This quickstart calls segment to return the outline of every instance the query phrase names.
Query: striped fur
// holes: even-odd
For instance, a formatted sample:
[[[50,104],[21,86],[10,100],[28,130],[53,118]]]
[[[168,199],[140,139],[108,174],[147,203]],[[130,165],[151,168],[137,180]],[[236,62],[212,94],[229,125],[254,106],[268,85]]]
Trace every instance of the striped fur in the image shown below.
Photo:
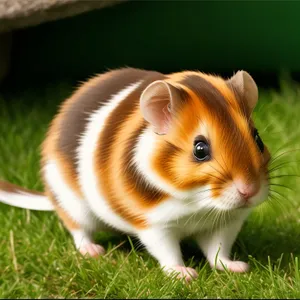
[[[252,206],[258,205],[267,195],[267,169],[270,156],[267,148],[261,153],[253,138],[254,124],[251,118],[256,92],[251,90],[255,84],[241,72],[231,79],[226,80],[219,77],[198,72],[183,72],[166,75],[156,72],[128,68],[113,71],[97,76],[78,88],[72,96],[64,102],[52,123],[42,147],[42,159],[41,166],[46,192],[61,219],[73,235],[76,245],[80,248],[79,237],[85,241],[83,252],[96,247],[87,245],[92,241],[91,232],[109,227],[137,235],[147,248],[158,260],[162,266],[183,265],[177,242],[186,235],[196,236],[203,251],[211,263],[218,243],[229,243],[221,253],[223,261],[235,271],[240,267],[245,269],[244,265],[230,261],[228,252]],[[167,134],[156,134],[151,123],[145,119],[141,110],[141,95],[152,84],[162,81],[173,95],[167,95],[167,90],[153,102],[172,100],[168,109],[163,116],[170,125]],[[209,141],[212,157],[209,162],[198,163],[193,156],[193,144],[197,136],[203,136]],[[242,200],[237,188],[237,181],[245,186],[250,185],[258,191],[251,199],[249,207],[241,207]],[[230,225],[231,230],[215,231],[225,225],[214,221],[219,211],[227,211],[227,217],[222,220]],[[244,93],[243,78],[253,85]],[[216,233],[207,237],[208,230]],[[212,208],[216,211],[207,217]]]

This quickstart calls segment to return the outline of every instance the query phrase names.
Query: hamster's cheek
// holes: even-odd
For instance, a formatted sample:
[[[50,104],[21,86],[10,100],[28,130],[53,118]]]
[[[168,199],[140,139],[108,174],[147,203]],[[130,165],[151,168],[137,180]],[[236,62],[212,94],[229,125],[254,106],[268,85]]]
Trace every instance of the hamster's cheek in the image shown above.
[[[244,203],[243,202],[234,184],[229,184],[220,192],[219,196],[214,198],[213,201],[215,208],[226,211],[231,210],[242,207]]]
[[[192,192],[193,195],[192,200],[190,203],[194,203],[197,208],[200,209],[209,208],[213,208],[214,206],[214,202],[213,189],[211,185],[209,184],[207,184],[202,187]]]
[[[195,209],[202,210],[208,210],[212,209],[223,210],[230,210],[235,208],[240,205],[238,205],[238,201],[236,201],[237,196],[234,194],[234,190],[224,188],[224,189],[215,188],[214,185],[207,184],[200,189],[195,193],[193,193],[194,196],[191,202],[195,205]],[[218,193],[215,191],[218,190]]]
[[[198,205],[202,208],[214,208],[218,210],[224,211],[228,211],[233,210],[240,208],[248,208],[257,206],[263,202],[268,198],[269,188],[268,182],[264,179],[262,179],[260,188],[257,194],[251,198],[246,201],[242,198],[236,187],[234,183],[227,184],[220,189],[217,195],[214,194],[213,189],[207,184],[206,191],[198,192]]]

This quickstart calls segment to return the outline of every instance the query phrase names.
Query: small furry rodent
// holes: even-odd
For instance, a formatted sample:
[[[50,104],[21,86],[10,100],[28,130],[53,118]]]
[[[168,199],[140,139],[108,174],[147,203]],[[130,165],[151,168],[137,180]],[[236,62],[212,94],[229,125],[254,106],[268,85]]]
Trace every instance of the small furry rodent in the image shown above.
[[[74,94],[63,103],[59,112],[52,122],[42,148],[41,171],[45,189],[44,193],[32,192],[6,182],[0,182],[0,198],[2,202],[19,207],[40,210],[55,210],[70,233],[78,250],[82,253],[95,257],[104,253],[103,247],[94,243],[92,236],[93,232],[110,228],[136,236],[167,272],[175,271],[187,280],[197,277],[196,270],[184,266],[179,241],[188,236],[194,237],[212,267],[222,270],[224,266],[234,272],[243,272],[248,270],[247,263],[230,260],[231,248],[245,220],[253,208],[266,199],[269,191],[268,176],[269,151],[264,145],[251,118],[252,112],[258,100],[258,89],[252,77],[246,71],[240,71],[228,79],[202,73],[186,71],[167,75],[156,72],[130,68],[125,68],[108,72],[91,79],[78,88]],[[218,218],[221,212],[224,217]]]

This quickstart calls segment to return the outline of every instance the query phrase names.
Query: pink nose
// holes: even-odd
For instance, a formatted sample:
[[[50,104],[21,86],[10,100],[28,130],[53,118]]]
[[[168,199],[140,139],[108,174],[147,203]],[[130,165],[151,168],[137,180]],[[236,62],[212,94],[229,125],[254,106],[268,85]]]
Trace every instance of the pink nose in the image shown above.
[[[246,184],[241,181],[236,181],[235,184],[240,194],[246,201],[250,198],[254,196],[254,195],[258,193],[259,187],[257,184],[252,184],[254,183],[248,184]]]

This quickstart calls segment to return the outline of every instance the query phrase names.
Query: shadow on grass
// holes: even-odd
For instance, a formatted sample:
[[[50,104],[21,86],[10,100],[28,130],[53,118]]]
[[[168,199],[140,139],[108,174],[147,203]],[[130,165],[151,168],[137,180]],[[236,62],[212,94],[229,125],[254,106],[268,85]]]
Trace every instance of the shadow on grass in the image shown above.
[[[281,263],[281,268],[287,267],[290,261],[291,255],[296,256],[300,256],[300,244],[296,242],[297,230],[292,227],[284,229],[281,233],[276,227],[255,228],[252,226],[246,226],[246,228],[241,232],[232,249],[232,255],[234,259],[249,262],[249,255],[253,257],[264,265],[268,265],[268,258],[271,262],[275,262],[283,255]],[[139,255],[148,255],[146,250],[140,243],[137,238],[133,237],[128,238],[128,236],[123,234],[100,233],[96,240],[106,248],[113,248],[120,245],[118,250],[121,251],[130,252],[133,246],[135,251],[139,253]],[[206,260],[202,252],[194,240],[190,238],[188,238],[182,241],[181,246],[184,260],[187,265],[195,267],[204,265]]]

